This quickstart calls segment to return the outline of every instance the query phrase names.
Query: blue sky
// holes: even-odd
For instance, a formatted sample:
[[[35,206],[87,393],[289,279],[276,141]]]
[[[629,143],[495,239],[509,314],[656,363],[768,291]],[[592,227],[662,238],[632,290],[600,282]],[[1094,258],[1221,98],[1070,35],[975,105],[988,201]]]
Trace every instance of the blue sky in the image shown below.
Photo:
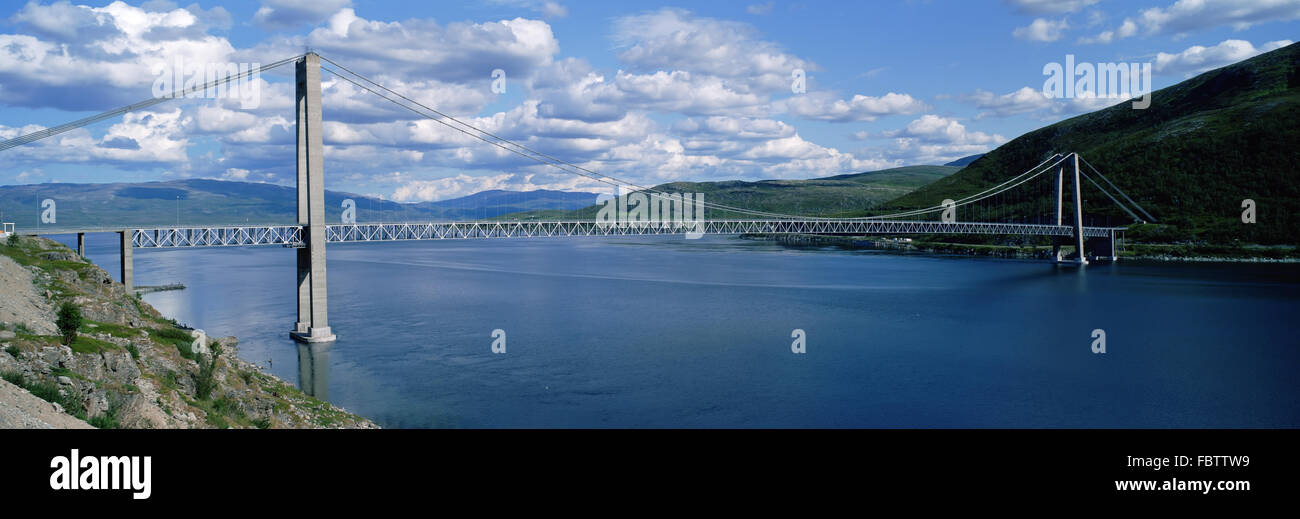
[[[191,65],[266,63],[301,53],[306,47],[435,108],[590,169],[645,185],[677,180],[808,178],[918,164],[936,164],[993,148],[1027,131],[1124,100],[1050,97],[1043,94],[1043,67],[1073,54],[1078,62],[1150,64],[1155,88],[1291,43],[1300,22],[1300,0],[903,0],[863,2],[773,1],[664,3],[509,0],[466,2],[360,2],[345,0],[261,0],[240,3],[0,2],[0,138],[6,139],[152,97],[158,71],[181,55]],[[255,99],[180,99],[0,153],[0,184],[136,181],[211,178],[292,184],[294,173],[292,90],[286,68],[261,76]],[[324,79],[327,188],[408,201],[447,199],[486,189],[596,190],[599,184],[498,151],[392,106],[327,74]],[[493,92],[493,69],[506,72],[505,93]],[[793,71],[804,70],[807,89],[792,93]]]

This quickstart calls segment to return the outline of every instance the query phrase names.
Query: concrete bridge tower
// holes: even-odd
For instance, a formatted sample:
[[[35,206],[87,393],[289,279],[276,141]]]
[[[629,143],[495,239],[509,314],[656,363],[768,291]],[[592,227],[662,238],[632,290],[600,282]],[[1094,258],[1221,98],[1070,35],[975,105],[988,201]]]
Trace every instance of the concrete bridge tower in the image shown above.
[[[297,250],[298,296],[297,324],[291,334],[295,340],[312,343],[332,341],[336,339],[328,324],[326,269],[326,239],[323,178],[323,161],[320,56],[309,51],[296,65],[297,169],[298,223],[303,226],[302,238],[305,245]]]
[[[1078,257],[1072,261],[1065,261],[1061,256],[1060,250],[1061,240],[1057,240],[1053,247],[1053,261],[1057,263],[1074,263],[1085,266],[1088,262],[1085,253],[1082,216],[1083,216],[1081,189],[1081,174],[1078,153],[1072,153],[1068,159],[1072,160],[1074,170],[1073,179],[1074,217],[1072,218],[1073,240]],[[1065,163],[1063,160],[1058,169],[1057,181],[1055,185],[1056,205],[1056,226],[1062,226],[1064,218],[1063,208],[1065,169]]]

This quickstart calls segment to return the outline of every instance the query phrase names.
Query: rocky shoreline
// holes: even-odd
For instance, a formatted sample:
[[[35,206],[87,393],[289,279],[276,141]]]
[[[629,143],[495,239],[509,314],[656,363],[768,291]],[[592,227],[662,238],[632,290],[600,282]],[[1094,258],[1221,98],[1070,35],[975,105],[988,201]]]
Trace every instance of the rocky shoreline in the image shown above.
[[[103,428],[378,428],[373,422],[308,395],[238,356],[238,340],[234,337],[210,338],[200,331],[180,327],[114,281],[106,271],[82,259],[56,241],[25,236],[13,244],[0,244],[0,372],[10,391],[0,393],[0,409],[19,409],[20,402],[5,398],[21,388],[46,401],[73,420]],[[54,323],[54,309],[66,301],[78,307],[85,319],[72,344],[65,345]],[[0,412],[0,427],[55,426],[53,422],[30,419],[22,412],[7,423]]]

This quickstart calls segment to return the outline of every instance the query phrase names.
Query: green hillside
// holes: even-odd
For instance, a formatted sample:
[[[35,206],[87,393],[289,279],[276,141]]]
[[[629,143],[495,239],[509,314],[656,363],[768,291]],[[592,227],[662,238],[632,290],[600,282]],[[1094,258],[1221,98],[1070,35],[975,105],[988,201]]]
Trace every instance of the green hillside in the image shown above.
[[[726,181],[714,182],[677,182],[658,185],[651,189],[667,193],[703,193],[705,202],[767,212],[832,217],[868,211],[887,201],[952,174],[962,168],[946,166],[910,166],[869,172],[803,180]],[[593,206],[575,211],[550,211],[506,216],[511,219],[518,217],[576,219],[595,219],[597,208]],[[712,219],[745,218],[749,215],[709,209],[707,217]]]
[[[1135,111],[1128,102],[1041,128],[1012,140],[950,176],[886,204],[893,209],[936,206],[945,198],[956,199],[996,184],[1030,168],[1055,152],[1078,152],[1164,224],[1141,226],[1128,233],[1131,238],[1171,241],[1189,240],[1214,243],[1295,244],[1300,226],[1300,172],[1300,44],[1296,44],[1215,70],[1153,93],[1151,108]],[[1110,217],[1114,223],[1130,220],[1086,182],[1086,212]],[[1254,199],[1258,205],[1257,224],[1241,223],[1242,199]]]

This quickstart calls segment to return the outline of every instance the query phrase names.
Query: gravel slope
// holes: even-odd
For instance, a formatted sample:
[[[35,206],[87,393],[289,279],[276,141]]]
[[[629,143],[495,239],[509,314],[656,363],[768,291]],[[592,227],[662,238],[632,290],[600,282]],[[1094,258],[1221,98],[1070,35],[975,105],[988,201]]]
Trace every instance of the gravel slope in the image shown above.
[[[25,323],[35,334],[50,335],[56,334],[57,330],[53,322],[53,309],[47,299],[39,293],[33,283],[33,273],[7,256],[0,255],[0,322],[9,323]]]
[[[0,429],[92,429],[89,424],[62,411],[56,405],[36,397],[29,392],[6,381],[0,379]]]

